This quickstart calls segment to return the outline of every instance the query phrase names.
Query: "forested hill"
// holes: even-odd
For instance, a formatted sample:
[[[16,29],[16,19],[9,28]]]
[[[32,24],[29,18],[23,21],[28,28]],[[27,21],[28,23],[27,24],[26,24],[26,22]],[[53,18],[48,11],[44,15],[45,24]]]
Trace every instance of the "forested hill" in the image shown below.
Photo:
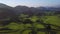
[[[48,12],[49,13],[50,12],[56,14],[60,14],[60,7],[38,7],[34,8],[36,7],[32,7],[22,6],[17,6],[13,8],[17,11],[18,14],[19,12],[21,14],[22,13],[30,15],[32,14],[33,15],[41,15]]]
[[[15,12],[13,8],[13,7],[8,6],[4,4],[0,3],[0,19],[11,17],[15,16],[16,13]]]
[[[27,6],[16,6],[16,7],[11,7],[1,3],[0,3],[0,13],[3,12],[2,15],[4,12],[8,12],[6,14],[8,13],[8,16],[10,12],[10,15],[13,15],[13,14],[21,14],[24,13],[24,14],[28,14],[31,15],[32,14],[32,15],[41,15],[44,14],[45,12],[54,12],[58,14],[60,13],[60,8],[58,7],[56,8],[56,7],[36,7],[35,9],[34,7],[27,7]],[[1,14],[0,15],[1,15]]]

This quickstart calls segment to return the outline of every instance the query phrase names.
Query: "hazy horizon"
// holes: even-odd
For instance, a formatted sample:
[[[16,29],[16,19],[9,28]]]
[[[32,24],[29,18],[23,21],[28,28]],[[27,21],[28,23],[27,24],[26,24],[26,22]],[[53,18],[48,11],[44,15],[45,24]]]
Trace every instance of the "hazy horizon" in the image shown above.
[[[1,3],[14,7],[18,5],[24,6],[33,7],[46,6],[50,7],[53,6],[51,7],[56,6],[60,6],[60,0],[0,0],[0,4]]]

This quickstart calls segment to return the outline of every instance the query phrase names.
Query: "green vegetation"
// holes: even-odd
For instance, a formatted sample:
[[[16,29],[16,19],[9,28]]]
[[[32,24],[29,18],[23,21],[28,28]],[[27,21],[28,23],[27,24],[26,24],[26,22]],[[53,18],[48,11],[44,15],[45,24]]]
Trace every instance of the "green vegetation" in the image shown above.
[[[12,22],[9,25],[6,25],[6,26],[0,26],[0,28],[9,28],[9,29],[12,29],[13,31],[16,31],[16,32],[11,32],[6,34],[21,34],[22,33],[22,34],[29,34],[30,32],[33,31],[28,28],[32,28],[33,25],[35,30],[40,28],[45,28],[45,26],[43,24],[40,24],[40,23],[36,22],[37,20],[43,20],[44,23],[46,23],[46,24],[53,24],[54,25],[60,26],[60,18],[59,15],[56,16],[55,14],[54,16],[41,16],[40,18],[39,16],[32,16],[32,17],[28,17],[28,15],[21,14],[19,17],[20,20],[24,21],[24,20],[29,19],[33,22],[32,24],[26,23],[26,24],[23,24],[23,22],[19,22],[18,24],[17,22]],[[45,32],[37,31],[37,34],[45,34]],[[0,31],[0,32],[4,32],[4,31],[7,32],[7,30]],[[56,28],[57,27],[51,26],[52,28]],[[23,32],[21,32],[22,30]],[[59,31],[58,34],[59,34]],[[28,18],[27,17],[28,17]],[[17,31],[16,30],[17,30]]]
[[[41,19],[46,23],[48,23],[60,26],[60,17],[58,16],[43,16]]]

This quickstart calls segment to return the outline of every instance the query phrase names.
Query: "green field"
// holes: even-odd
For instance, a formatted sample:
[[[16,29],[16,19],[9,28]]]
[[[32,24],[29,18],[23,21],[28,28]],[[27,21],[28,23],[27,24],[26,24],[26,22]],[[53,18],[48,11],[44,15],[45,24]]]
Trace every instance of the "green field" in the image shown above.
[[[27,18],[28,15],[22,15],[21,14],[20,19],[23,21],[27,19],[29,19],[34,23],[30,24],[29,23],[23,24],[23,22],[17,22],[19,23],[15,22],[12,22],[8,25],[4,26],[0,26],[0,28],[8,28],[13,30],[6,30],[0,31],[2,34],[5,34],[4,32],[8,32],[6,34],[29,34],[32,30],[28,28],[33,28],[34,26],[34,31],[38,32],[36,33],[39,34],[45,34],[47,32],[37,31],[37,29],[41,29],[42,27],[42,29],[46,27],[44,25],[37,22],[35,21],[39,20],[43,20],[43,22],[47,24],[51,24],[55,25],[60,26],[60,15],[50,16],[44,16],[38,17],[40,16],[34,16]],[[54,29],[58,29],[59,30],[59,28],[55,26],[50,26]],[[56,34],[60,34],[60,31],[56,31],[58,33]],[[31,34],[32,34],[32,33],[31,32]]]

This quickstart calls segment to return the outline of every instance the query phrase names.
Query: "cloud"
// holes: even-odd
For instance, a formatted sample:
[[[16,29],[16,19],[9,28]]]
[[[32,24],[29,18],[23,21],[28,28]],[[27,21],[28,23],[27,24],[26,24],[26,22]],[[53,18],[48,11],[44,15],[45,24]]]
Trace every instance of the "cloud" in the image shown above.
[[[12,7],[19,5],[27,6],[31,7],[35,7],[44,6],[51,6],[60,5],[60,0],[0,0],[0,2],[6,4],[10,6],[14,6]]]

